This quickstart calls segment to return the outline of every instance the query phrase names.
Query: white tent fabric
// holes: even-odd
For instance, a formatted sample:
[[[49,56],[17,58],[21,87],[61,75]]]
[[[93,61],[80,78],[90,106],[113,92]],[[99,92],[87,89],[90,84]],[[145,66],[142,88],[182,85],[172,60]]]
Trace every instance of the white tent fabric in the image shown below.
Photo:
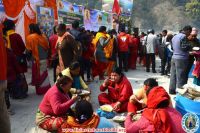
[[[24,25],[24,13],[23,11],[21,17],[20,15],[16,24],[16,28],[15,29],[16,33],[19,33],[21,36],[24,42],[25,42],[25,34],[24,30],[25,32]]]

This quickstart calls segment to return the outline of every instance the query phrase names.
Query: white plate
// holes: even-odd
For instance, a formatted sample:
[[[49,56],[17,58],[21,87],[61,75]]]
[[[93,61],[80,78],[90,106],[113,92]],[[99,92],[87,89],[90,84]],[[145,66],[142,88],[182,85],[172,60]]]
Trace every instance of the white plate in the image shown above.
[[[200,50],[200,48],[198,47],[193,47],[193,50],[196,51]]]
[[[78,95],[89,95],[90,93],[90,91],[85,90],[81,90],[83,91]]]
[[[118,122],[124,122],[126,118],[125,116],[115,116],[113,119],[113,121]]]

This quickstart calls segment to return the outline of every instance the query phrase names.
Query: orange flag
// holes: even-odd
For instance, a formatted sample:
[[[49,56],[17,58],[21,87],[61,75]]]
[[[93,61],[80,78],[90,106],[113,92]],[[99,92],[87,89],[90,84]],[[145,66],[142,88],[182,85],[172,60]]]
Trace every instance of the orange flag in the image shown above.
[[[120,6],[118,0],[114,0],[113,9],[112,7],[112,12],[117,14],[120,15],[121,11]]]

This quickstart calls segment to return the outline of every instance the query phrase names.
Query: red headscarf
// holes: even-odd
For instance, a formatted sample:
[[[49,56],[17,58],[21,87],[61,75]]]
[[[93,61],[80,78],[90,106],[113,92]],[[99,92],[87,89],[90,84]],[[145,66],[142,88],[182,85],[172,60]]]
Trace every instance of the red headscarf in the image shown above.
[[[159,87],[154,87],[150,92],[147,97],[147,107],[142,114],[145,118],[146,118],[152,123],[153,123],[155,130],[156,133],[158,130],[163,132],[166,133],[172,133],[172,129],[169,117],[169,115],[165,109],[163,107],[162,109],[158,108],[157,107],[159,103],[166,100],[170,100],[170,98],[168,94],[163,87],[157,86]]]

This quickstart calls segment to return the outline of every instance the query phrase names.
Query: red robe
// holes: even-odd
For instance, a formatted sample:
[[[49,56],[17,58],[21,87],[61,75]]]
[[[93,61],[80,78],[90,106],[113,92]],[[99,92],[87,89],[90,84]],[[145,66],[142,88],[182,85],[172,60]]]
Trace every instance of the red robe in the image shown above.
[[[128,65],[130,69],[136,69],[136,65],[138,54],[138,49],[140,41],[138,38],[134,37],[131,36],[130,39],[129,47],[130,53],[128,61]]]
[[[83,51],[82,56],[83,58],[89,60],[94,59],[94,53],[95,49],[92,43],[90,43],[89,45],[88,43],[87,50],[85,51]]]
[[[6,80],[7,78],[7,54],[6,49],[3,38],[2,28],[2,24],[0,24],[0,61],[1,59],[0,64],[0,70],[1,68],[0,75],[0,80]]]
[[[11,48],[12,49],[14,54],[18,57],[22,57],[25,50],[25,45],[23,41],[21,36],[19,34],[15,33],[9,36],[10,40]],[[25,64],[20,64],[20,73],[24,73],[27,72],[27,65]]]
[[[51,36],[50,36],[49,40],[51,51],[51,58],[55,56],[57,54],[56,43],[57,45],[58,35],[54,34]]]
[[[7,60],[8,58],[7,63],[7,79],[9,84],[9,82],[13,82],[17,79],[17,75],[21,74],[20,73],[20,66],[18,62],[17,61],[16,57],[12,51],[13,50],[11,50],[7,48]]]
[[[56,46],[58,38],[58,35],[54,34],[49,37],[50,51],[51,54],[48,59],[48,65],[52,65],[52,61],[56,59],[57,57],[57,51]]]
[[[119,110],[116,111],[119,112],[125,112],[127,111],[127,107],[128,103],[130,97],[133,93],[132,87],[130,83],[126,77],[124,76],[123,76],[119,83],[114,84],[112,83],[107,87],[103,87],[101,84],[100,89],[102,92],[106,90],[107,89],[108,89],[108,93],[101,93],[98,97],[98,98],[100,105],[109,104],[114,107],[117,101],[118,103],[118,100],[121,104],[121,106]]]
[[[128,52],[129,46],[129,40],[130,36],[124,32],[121,32],[118,36],[118,46],[119,52]]]

